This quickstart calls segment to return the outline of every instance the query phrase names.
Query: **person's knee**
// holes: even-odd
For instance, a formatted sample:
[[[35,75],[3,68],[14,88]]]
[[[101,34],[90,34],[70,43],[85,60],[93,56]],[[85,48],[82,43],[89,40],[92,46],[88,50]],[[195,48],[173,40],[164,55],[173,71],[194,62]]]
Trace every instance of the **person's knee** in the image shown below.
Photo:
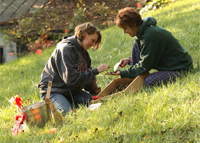
[[[144,85],[147,86],[153,85],[152,84],[151,77],[149,76],[147,76],[144,81]]]
[[[57,111],[60,112],[64,117],[71,109],[72,111],[72,107],[70,103],[63,95],[59,94],[52,94],[50,98],[51,101],[54,105]]]
[[[156,79],[152,78],[152,76],[147,76],[144,81],[144,86],[147,87],[151,87],[156,85],[159,86],[160,85],[162,81],[154,80]]]

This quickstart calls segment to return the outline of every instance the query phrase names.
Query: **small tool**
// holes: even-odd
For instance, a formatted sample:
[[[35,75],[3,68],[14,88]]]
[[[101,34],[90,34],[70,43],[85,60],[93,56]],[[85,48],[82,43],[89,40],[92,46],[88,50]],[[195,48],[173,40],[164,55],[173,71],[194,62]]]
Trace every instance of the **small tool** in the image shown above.
[[[93,100],[100,99],[102,97],[92,96],[91,100],[92,99]]]
[[[115,72],[120,65],[120,63],[116,63],[114,67],[114,70]]]

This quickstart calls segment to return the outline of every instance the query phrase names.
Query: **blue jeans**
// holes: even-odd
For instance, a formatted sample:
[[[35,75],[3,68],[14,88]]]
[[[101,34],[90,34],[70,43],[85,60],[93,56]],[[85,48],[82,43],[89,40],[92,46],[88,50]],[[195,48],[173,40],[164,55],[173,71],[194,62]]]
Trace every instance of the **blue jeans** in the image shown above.
[[[81,90],[81,91],[78,92],[72,95],[70,96],[72,97],[67,98],[63,95],[59,93],[51,93],[50,95],[50,99],[51,101],[54,105],[57,111],[61,112],[62,115],[65,116],[67,112],[76,108],[81,104],[83,105],[87,105],[88,106],[91,100],[92,96],[90,93],[86,92]],[[41,94],[42,101],[43,99],[44,101],[46,97],[46,93],[45,93]]]

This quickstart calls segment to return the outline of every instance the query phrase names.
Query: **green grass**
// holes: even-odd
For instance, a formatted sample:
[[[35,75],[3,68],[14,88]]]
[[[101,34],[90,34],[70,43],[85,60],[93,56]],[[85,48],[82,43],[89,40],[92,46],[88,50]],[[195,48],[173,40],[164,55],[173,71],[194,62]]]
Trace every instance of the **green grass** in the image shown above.
[[[13,116],[17,114],[16,109],[8,101],[11,97],[17,94],[21,97],[23,101],[30,99],[31,103],[41,102],[39,91],[37,85],[40,80],[40,76],[45,64],[50,56],[55,47],[51,47],[53,48],[44,50],[41,56],[33,54],[0,66],[0,142],[4,143],[15,142],[40,142],[44,143],[46,141],[57,142],[58,138],[62,138],[66,142],[108,142],[160,142],[200,142],[200,72],[192,73],[184,78],[166,86],[150,88],[144,88],[138,93],[134,95],[129,94],[114,98],[103,103],[99,109],[92,112],[85,107],[81,107],[76,113],[71,113],[66,117],[63,125],[59,126],[49,123],[42,129],[38,128],[30,128],[30,130],[18,135],[17,137],[13,137],[10,130],[15,124]],[[159,25],[169,30],[190,53],[194,60],[195,69],[199,61],[200,51],[200,12],[200,0],[182,0],[161,9],[151,12],[144,16],[151,16],[156,18]],[[103,37],[101,50],[93,52],[89,50],[92,60],[92,66],[96,67],[102,63],[107,63],[113,68],[114,64],[118,62],[122,58],[130,56],[133,42],[133,39],[128,36],[123,34],[123,31],[115,26],[102,30]],[[97,76],[98,83],[103,89],[110,81],[119,76],[105,76],[103,72]],[[56,133],[51,134],[42,132],[50,130],[52,128],[57,128]]]

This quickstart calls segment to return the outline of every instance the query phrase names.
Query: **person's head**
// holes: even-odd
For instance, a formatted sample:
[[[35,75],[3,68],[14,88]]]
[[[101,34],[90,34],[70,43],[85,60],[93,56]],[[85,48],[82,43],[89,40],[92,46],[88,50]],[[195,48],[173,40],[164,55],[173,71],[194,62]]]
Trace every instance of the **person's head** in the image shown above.
[[[143,21],[140,14],[139,14],[137,10],[131,7],[126,7],[126,8],[119,10],[119,11],[116,18],[116,25],[124,30],[124,33],[127,33],[132,37],[136,36],[137,30],[139,26],[140,25],[144,22]]]
[[[84,23],[80,25],[78,25],[75,29],[75,35],[80,43],[79,43],[83,48],[85,50],[89,49],[91,46],[93,50],[95,50],[99,48],[101,44],[101,34],[99,30],[94,26],[90,23]]]

